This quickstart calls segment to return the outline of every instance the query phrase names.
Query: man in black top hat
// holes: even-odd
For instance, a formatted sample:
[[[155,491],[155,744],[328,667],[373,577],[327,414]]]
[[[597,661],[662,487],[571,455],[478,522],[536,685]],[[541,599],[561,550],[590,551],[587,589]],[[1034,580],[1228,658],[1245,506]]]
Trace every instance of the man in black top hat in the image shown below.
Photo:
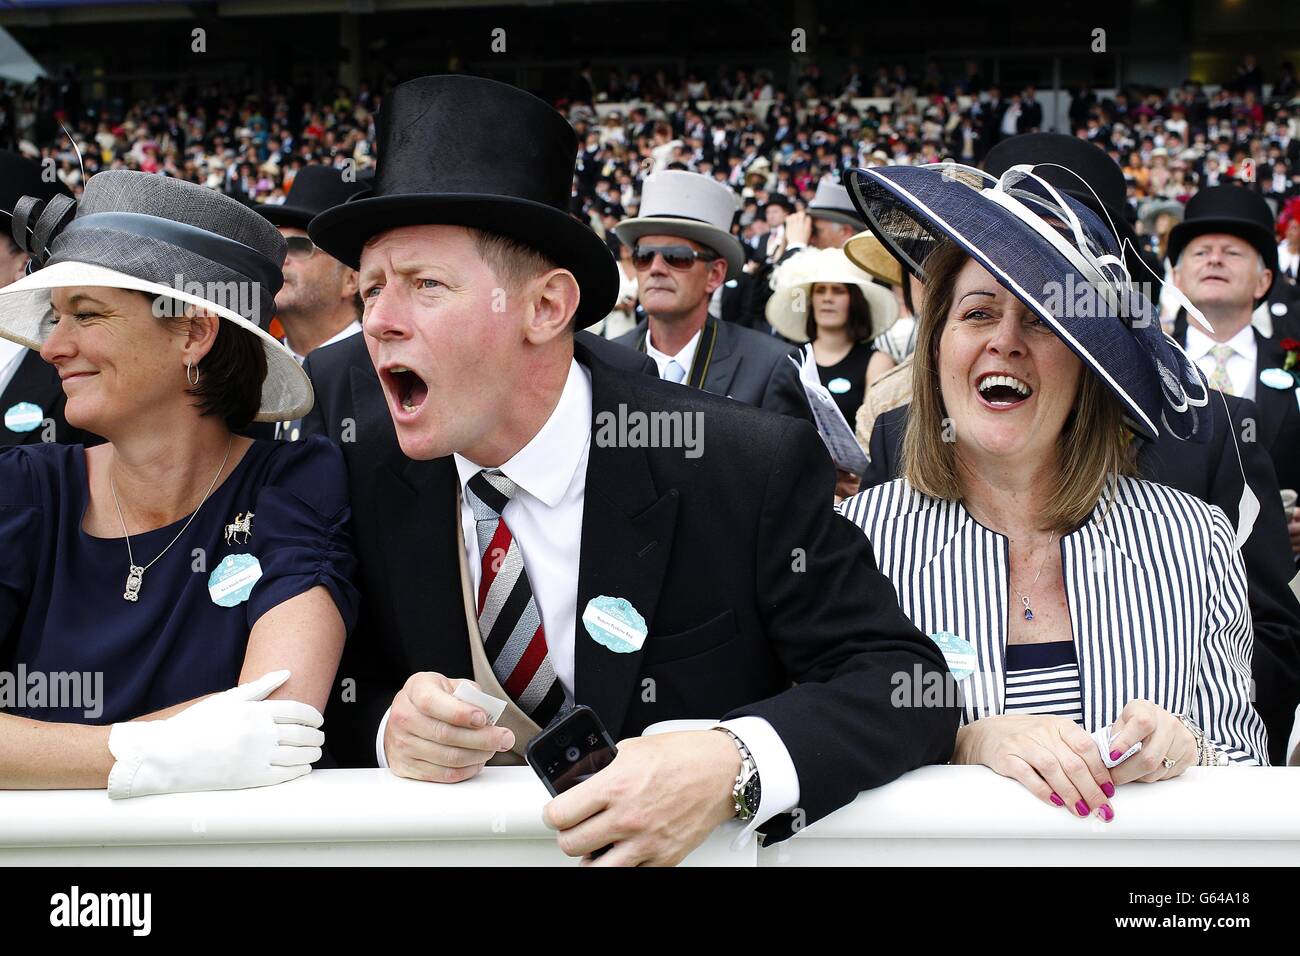
[[[66,400],[57,372],[35,351],[0,338],[0,441],[0,446],[28,444],[51,441],[70,444],[97,444],[101,439],[67,424],[63,412]],[[26,274],[28,255],[14,240],[8,227],[15,204],[24,196],[35,196],[45,201],[56,195],[72,196],[50,167],[47,174],[40,165],[14,152],[0,150],[0,208],[5,214],[4,236],[0,240],[0,286],[8,285]]]
[[[296,175],[284,205],[259,205],[254,208],[286,237],[288,250],[283,269],[284,284],[276,296],[276,316],[284,330],[283,342],[301,363],[315,348],[339,342],[361,331],[360,318],[361,311],[356,271],[316,248],[306,229],[316,215],[347,200],[368,186],[351,167],[342,169],[314,163],[303,168]],[[272,434],[263,437],[294,441],[300,437],[301,421],[275,423]]]
[[[1143,445],[1137,461],[1142,476],[1174,487],[1217,506],[1236,524],[1245,480],[1261,507],[1253,528],[1241,550],[1247,574],[1255,643],[1252,671],[1255,682],[1255,705],[1269,732],[1271,762],[1285,763],[1285,745],[1300,697],[1300,606],[1287,584],[1294,575],[1276,477],[1268,453],[1259,442],[1244,439],[1256,430],[1246,424],[1259,416],[1254,403],[1228,395],[1210,401],[1214,438],[1208,443],[1184,442],[1163,431],[1158,441]],[[1102,150],[1083,140],[1053,132],[1014,136],[995,146],[987,158],[986,171],[998,177],[1013,165],[1035,164],[1035,173],[1115,224],[1120,238],[1136,244],[1136,237],[1120,214],[1126,190],[1121,170]],[[880,414],[872,431],[869,468],[861,483],[864,489],[900,476],[901,446],[908,413],[907,404]]]
[[[373,192],[317,216],[309,231],[318,246],[360,271],[365,338],[383,393],[322,389],[323,420],[353,432],[342,445],[352,479],[354,531],[370,620],[357,629],[340,670],[353,692],[329,711],[331,745],[339,755],[351,744],[402,776],[447,783],[472,778],[489,759],[518,763],[527,742],[569,704],[587,704],[621,744],[614,764],[549,803],[544,814],[565,852],[611,865],[679,861],[722,821],[739,816],[778,840],[909,768],[949,757],[958,714],[946,705],[897,709],[890,701],[899,673],[919,682],[945,673],[942,655],[904,618],[861,533],[826,506],[835,478],[823,444],[808,423],[612,367],[572,334],[606,315],[619,289],[616,268],[603,241],[566,212],[577,142],[569,123],[542,101],[504,84],[463,75],[412,80],[392,90],[379,121],[379,164]],[[453,693],[469,678],[506,705],[498,724]],[[675,718],[702,718],[705,729],[640,738],[648,725]]]
[[[1288,315],[1273,316],[1272,335],[1266,335],[1252,325],[1252,313],[1267,297],[1279,264],[1271,211],[1261,195],[1242,186],[1224,185],[1200,191],[1188,202],[1184,219],[1168,235],[1168,253],[1177,286],[1208,320],[1212,332],[1190,323],[1184,311],[1176,319],[1173,335],[1206,375],[1212,387],[1254,401],[1258,409],[1257,441],[1270,452],[1281,489],[1300,490],[1300,389],[1294,376],[1286,368],[1287,354],[1282,341],[1300,339],[1300,329]],[[1300,554],[1300,521],[1294,509],[1290,517],[1293,550]]]
[[[314,164],[305,167],[297,174],[285,203],[281,205],[258,205],[257,211],[278,228],[289,244],[284,269],[284,284],[276,297],[276,314],[285,332],[284,344],[301,360],[318,347],[335,342],[361,331],[356,271],[320,252],[308,236],[307,227],[314,217],[327,209],[343,203],[366,187],[352,168],[338,169],[332,166]]]

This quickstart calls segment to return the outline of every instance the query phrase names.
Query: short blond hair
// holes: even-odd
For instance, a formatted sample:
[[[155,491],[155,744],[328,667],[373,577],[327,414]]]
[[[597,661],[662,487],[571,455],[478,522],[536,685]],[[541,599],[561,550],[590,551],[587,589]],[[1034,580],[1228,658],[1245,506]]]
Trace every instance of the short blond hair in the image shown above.
[[[508,291],[515,292],[526,282],[557,267],[556,263],[543,253],[512,238],[494,232],[470,227],[478,254],[489,266]]]
[[[938,367],[939,342],[953,301],[957,277],[970,257],[952,242],[944,242],[925,259],[925,293],[918,319],[912,375],[913,395],[902,446],[902,475],[917,492],[952,502],[964,498],[954,441],[944,439],[948,416],[943,404]],[[1063,535],[1082,525],[1117,476],[1136,474],[1135,449],[1131,433],[1125,428],[1121,407],[1099,378],[1085,366],[1073,412],[1065,423],[1058,441],[1060,477],[1046,507],[1045,526]]]

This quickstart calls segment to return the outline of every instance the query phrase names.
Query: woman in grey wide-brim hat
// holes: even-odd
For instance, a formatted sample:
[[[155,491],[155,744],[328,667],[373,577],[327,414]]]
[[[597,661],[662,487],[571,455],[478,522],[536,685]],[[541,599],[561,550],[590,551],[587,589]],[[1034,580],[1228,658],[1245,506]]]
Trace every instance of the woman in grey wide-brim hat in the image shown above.
[[[64,673],[94,675],[76,701],[32,691],[0,696],[0,780],[21,788],[107,788],[110,797],[267,785],[303,775],[321,754],[321,714],[356,607],[345,470],[339,452],[323,438],[290,444],[253,441],[236,434],[250,423],[299,417],[313,403],[309,381],[286,349],[267,334],[286,244],[274,226],[228,197],[190,183],[150,174],[112,170],[90,178],[82,200],[23,198],[10,213],[13,237],[32,258],[31,274],[0,290],[0,336],[39,351],[62,378],[68,422],[107,439],[97,447],[40,443],[0,451],[0,670],[25,675]],[[30,409],[31,428],[43,427],[40,409]]]

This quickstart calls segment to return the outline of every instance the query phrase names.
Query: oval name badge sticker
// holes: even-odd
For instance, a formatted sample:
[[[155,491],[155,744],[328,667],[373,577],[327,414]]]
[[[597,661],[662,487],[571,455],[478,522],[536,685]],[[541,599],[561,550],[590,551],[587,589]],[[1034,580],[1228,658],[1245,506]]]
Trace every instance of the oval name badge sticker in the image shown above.
[[[209,578],[208,586],[211,598],[216,605],[224,607],[233,607],[248,600],[254,585],[262,575],[260,563],[254,555],[244,553],[228,555],[213,570]]]
[[[37,405],[24,401],[15,404],[6,410],[4,416],[4,425],[9,430],[18,433],[26,433],[34,430],[39,427],[44,420],[44,411]]]
[[[626,599],[601,595],[590,600],[582,616],[583,623],[593,640],[615,653],[632,653],[640,650],[648,633],[648,628],[644,619]]]
[[[976,658],[974,646],[963,638],[950,632],[943,631],[929,635],[930,639],[937,645],[943,654],[948,667],[955,680],[959,682],[970,676],[976,669]]]
[[[1296,386],[1295,380],[1292,374],[1280,368],[1273,367],[1261,370],[1259,376],[1261,382],[1272,389],[1283,390]]]
[[[838,377],[833,379],[828,383],[827,387],[829,391],[835,394],[844,394],[848,392],[852,386],[850,381],[846,378]]]

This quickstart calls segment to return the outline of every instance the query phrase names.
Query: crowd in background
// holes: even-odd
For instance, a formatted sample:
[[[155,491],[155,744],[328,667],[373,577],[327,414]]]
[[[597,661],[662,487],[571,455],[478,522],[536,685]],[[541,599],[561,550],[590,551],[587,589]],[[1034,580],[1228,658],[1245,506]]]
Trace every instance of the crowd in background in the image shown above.
[[[901,64],[865,71],[854,65],[833,79],[811,64],[785,87],[766,71],[720,70],[711,78],[695,73],[579,70],[569,95],[557,101],[578,132],[580,146],[572,210],[603,232],[637,211],[640,183],[652,171],[683,167],[727,182],[741,199],[735,230],[750,247],[760,244],[775,217],[763,215],[769,205],[796,211],[810,200],[820,179],[856,166],[927,163],[947,158],[977,166],[996,143],[1008,136],[1047,128],[1040,91],[991,82],[975,60],[954,80],[932,59],[918,73]],[[282,203],[298,171],[310,163],[354,164],[358,171],[374,164],[375,114],[382,98],[363,82],[355,91],[339,87],[328,101],[308,100],[274,84],[255,94],[236,94],[216,86],[166,91],[145,102],[88,101],[70,76],[0,94],[0,148],[16,148],[35,158],[52,157],[63,180],[76,192],[86,176],[106,167],[158,172],[214,187],[249,203]],[[1129,185],[1130,216],[1158,253],[1180,205],[1200,188],[1236,179],[1254,183],[1279,213],[1300,191],[1300,97],[1290,63],[1268,78],[1248,55],[1217,87],[1189,81],[1174,90],[1132,88],[1101,96],[1087,86],[1071,89],[1068,112],[1056,125],[1103,147],[1123,169]],[[889,100],[888,109],[853,104],[863,97]],[[625,111],[600,104],[631,104]]]

